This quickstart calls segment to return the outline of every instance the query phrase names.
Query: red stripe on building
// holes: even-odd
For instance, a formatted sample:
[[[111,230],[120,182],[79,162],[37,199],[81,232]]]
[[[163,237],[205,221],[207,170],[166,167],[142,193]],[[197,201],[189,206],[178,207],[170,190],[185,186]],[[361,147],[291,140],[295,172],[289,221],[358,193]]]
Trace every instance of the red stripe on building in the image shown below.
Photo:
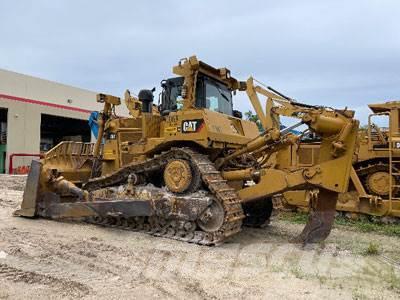
[[[41,105],[56,108],[68,110],[81,112],[84,113],[91,113],[91,111],[89,110],[79,108],[56,104],[51,103],[42,101],[29,99],[20,97],[13,96],[2,94],[0,94],[0,98],[27,103],[32,104]]]

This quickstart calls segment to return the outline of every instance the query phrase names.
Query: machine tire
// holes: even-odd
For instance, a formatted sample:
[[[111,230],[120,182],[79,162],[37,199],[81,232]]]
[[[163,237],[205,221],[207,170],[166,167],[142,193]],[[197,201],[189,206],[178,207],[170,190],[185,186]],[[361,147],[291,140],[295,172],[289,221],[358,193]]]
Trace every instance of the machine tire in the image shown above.
[[[256,201],[242,204],[243,209],[246,217],[243,221],[243,225],[250,227],[260,228],[264,227],[269,224],[270,218],[272,214],[273,208],[272,198],[267,198],[260,200]]]

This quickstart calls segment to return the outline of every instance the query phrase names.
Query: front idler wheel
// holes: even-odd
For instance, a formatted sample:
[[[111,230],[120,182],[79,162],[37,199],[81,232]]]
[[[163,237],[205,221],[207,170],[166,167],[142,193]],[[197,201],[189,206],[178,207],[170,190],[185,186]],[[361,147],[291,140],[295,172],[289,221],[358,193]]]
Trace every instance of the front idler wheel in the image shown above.
[[[197,224],[203,231],[208,232],[214,232],[219,230],[222,226],[224,222],[224,216],[225,218],[224,209],[221,203],[216,200],[213,200],[210,206],[202,213],[197,221]]]

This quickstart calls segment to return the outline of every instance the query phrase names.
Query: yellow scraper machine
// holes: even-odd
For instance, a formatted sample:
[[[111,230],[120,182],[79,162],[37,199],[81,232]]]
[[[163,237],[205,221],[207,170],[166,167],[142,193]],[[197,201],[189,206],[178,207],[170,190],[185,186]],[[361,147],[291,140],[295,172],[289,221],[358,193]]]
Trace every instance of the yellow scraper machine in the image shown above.
[[[338,195],[348,189],[358,125],[353,112],[303,104],[286,97],[270,88],[255,85],[252,77],[245,81],[237,81],[226,68],[214,68],[192,56],[179,62],[172,70],[178,76],[161,81],[162,90],[156,105],[153,100],[153,90],[141,90],[135,99],[128,90],[125,94],[125,102],[130,112],[131,117],[117,117],[113,110],[121,102],[119,98],[102,94],[98,95],[97,101],[105,104],[98,118],[99,136],[96,144],[62,142],[48,152],[41,161],[33,161],[21,207],[15,214],[19,216],[57,219],[74,219],[101,225],[144,231],[153,235],[206,245],[214,245],[239,232],[243,225],[260,226],[269,221],[272,209],[272,196],[291,190],[319,189],[319,197],[310,203],[310,218],[298,239],[302,243],[323,241],[329,234],[333,223]],[[271,157],[280,153],[299,141],[299,137],[292,134],[290,129],[303,125],[321,138],[319,159],[313,165],[292,170],[284,169],[270,163]],[[261,135],[255,123],[243,120],[240,112],[233,110],[232,95],[239,91],[246,91],[266,130]],[[266,111],[273,110],[278,114],[300,119],[296,125],[281,131],[277,127],[268,125],[276,121],[270,118]],[[267,106],[264,112],[259,99],[260,95],[267,97]]]

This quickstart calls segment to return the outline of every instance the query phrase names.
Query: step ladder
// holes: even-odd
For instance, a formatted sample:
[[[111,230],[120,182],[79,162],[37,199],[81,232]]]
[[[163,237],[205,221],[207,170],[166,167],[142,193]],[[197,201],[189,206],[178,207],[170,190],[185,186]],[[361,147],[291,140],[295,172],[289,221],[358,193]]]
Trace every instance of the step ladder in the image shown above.
[[[389,175],[390,173],[389,180],[389,209],[388,214],[392,213],[393,205],[392,201],[396,200],[400,200],[400,197],[396,196],[393,192],[399,191],[400,185],[393,181],[393,176],[399,176],[400,174],[395,166],[400,164],[400,160],[398,156],[398,153],[400,149],[400,132],[393,132],[392,127],[389,130]],[[396,155],[394,157],[394,151],[396,151]],[[391,119],[389,124],[391,125]]]

